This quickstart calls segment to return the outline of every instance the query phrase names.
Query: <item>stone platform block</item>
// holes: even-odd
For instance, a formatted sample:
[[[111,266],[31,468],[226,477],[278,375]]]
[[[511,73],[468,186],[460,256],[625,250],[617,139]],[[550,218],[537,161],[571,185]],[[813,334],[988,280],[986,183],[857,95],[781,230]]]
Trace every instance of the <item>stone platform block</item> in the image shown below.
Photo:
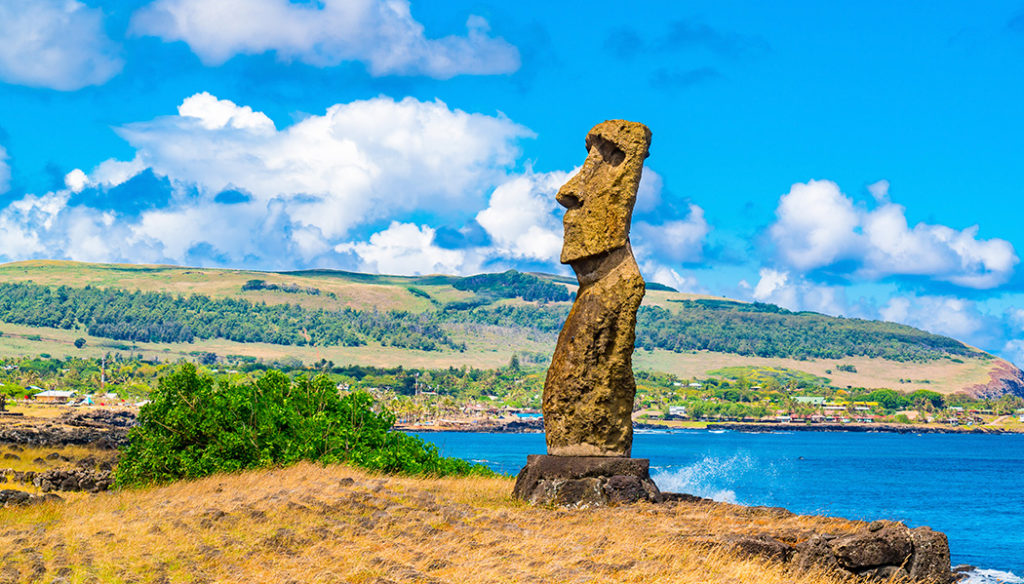
[[[640,501],[661,502],[662,494],[649,476],[649,459],[616,457],[529,455],[527,463],[519,473],[513,492],[514,497],[535,504],[546,504],[581,507],[636,503]]]

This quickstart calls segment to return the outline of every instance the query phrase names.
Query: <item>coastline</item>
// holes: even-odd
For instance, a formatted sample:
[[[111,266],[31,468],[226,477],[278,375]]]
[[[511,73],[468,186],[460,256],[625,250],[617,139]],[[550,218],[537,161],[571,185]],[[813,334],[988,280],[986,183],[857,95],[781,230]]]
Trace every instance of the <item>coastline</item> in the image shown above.
[[[710,430],[729,430],[743,432],[781,432],[804,431],[829,432],[880,433],[915,434],[987,434],[991,435],[1014,434],[1019,434],[1022,432],[1000,428],[973,427],[969,428],[949,428],[934,426],[921,426],[897,424],[802,424],[772,423],[767,424],[757,423],[709,423],[706,428]]]
[[[688,429],[729,430],[740,432],[876,432],[906,434],[1016,434],[1024,432],[1006,428],[993,428],[978,426],[967,428],[960,427],[918,426],[911,424],[800,424],[774,423],[724,422],[712,422],[700,427],[633,422],[633,430],[667,431]],[[544,431],[544,420],[514,420],[509,422],[493,421],[474,423],[406,424],[395,424],[394,429],[405,432],[429,433],[438,432],[511,433],[536,433]]]
[[[694,430],[725,430],[741,432],[842,432],[865,433],[996,435],[1009,434],[1020,434],[1024,432],[1006,428],[972,427],[968,428],[895,424],[817,424],[714,422],[701,426],[685,426],[634,422],[633,429],[651,431]],[[543,421],[539,419],[527,420],[472,422],[462,422],[454,421],[436,424],[395,424],[395,430],[404,432],[427,433],[461,432],[472,433],[539,433],[544,431]]]

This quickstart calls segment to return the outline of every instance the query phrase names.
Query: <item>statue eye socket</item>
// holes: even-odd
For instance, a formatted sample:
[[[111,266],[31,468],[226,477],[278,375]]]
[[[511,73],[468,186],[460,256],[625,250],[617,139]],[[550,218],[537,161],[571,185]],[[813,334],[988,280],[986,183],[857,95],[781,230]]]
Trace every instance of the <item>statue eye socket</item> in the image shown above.
[[[592,136],[592,140],[589,145],[592,147],[596,147],[604,162],[613,166],[618,166],[625,160],[625,152],[614,143],[599,136]]]

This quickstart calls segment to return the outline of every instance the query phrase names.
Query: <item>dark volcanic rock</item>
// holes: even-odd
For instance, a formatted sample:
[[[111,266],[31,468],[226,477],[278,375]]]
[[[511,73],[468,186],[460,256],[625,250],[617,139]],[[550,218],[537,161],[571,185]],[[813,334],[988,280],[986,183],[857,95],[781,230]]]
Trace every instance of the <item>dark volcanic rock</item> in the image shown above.
[[[836,536],[818,534],[811,537],[793,547],[792,562],[798,570],[818,569],[856,575],[882,581],[906,579],[919,582],[944,583],[954,579],[950,566],[948,542],[944,534],[922,527],[911,530],[901,523],[877,520],[856,533]]]
[[[934,531],[927,527],[920,527],[910,531],[914,549],[909,566],[909,573],[911,578],[917,580],[938,580],[949,575],[950,569],[950,555],[947,536],[943,533]]]
[[[660,492],[649,476],[649,462],[645,459],[613,457],[572,457],[537,455],[529,455],[527,465],[519,472],[513,492],[514,497],[533,503],[544,504],[589,506],[630,503],[641,501],[657,502],[662,500]]]
[[[789,561],[795,551],[793,547],[767,535],[760,535],[756,536],[737,536],[726,540],[734,550],[743,555],[782,561]]]
[[[23,505],[39,503],[50,501],[64,501],[61,497],[53,494],[35,495],[19,490],[4,489],[0,491],[0,507],[7,505]]]
[[[125,410],[99,410],[89,410],[65,412],[60,418],[61,423],[69,426],[103,428],[130,428],[136,424],[136,417],[133,412]]]
[[[902,524],[890,523],[880,529],[872,531],[870,525],[868,530],[855,534],[839,538],[830,543],[835,558],[842,567],[855,572],[865,569],[889,565],[902,566],[910,558],[913,548],[909,529]]]
[[[100,448],[114,449],[127,443],[127,432],[135,423],[135,416],[132,412],[99,410],[83,412],[67,412],[58,419],[60,425],[48,422],[40,423],[20,423],[16,425],[0,426],[0,443],[10,443],[9,449],[14,450],[13,445],[56,447],[70,445],[94,445]]]
[[[805,570],[815,568],[829,570],[838,570],[840,567],[825,537],[821,535],[816,535],[795,546],[795,553],[793,558],[795,566],[801,570]]]
[[[56,490],[67,491],[78,491],[97,492],[109,489],[113,482],[113,478],[110,471],[95,471],[83,469],[64,470],[56,469],[37,474],[27,482],[31,482],[45,492]]]
[[[23,504],[29,502],[32,496],[31,494],[23,491],[9,489],[0,490],[0,506],[7,504]]]

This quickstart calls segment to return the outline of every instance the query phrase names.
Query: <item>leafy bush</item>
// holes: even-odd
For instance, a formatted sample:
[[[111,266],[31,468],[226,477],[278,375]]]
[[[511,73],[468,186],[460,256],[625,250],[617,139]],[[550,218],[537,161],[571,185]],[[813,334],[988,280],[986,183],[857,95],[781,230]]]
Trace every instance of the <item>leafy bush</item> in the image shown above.
[[[487,468],[458,459],[441,457],[436,448],[418,438],[390,430],[395,418],[390,412],[374,412],[372,398],[363,392],[340,396],[334,384],[325,376],[292,380],[279,371],[270,370],[254,381],[236,384],[226,381],[216,385],[211,377],[198,373],[193,365],[185,364],[162,380],[140,412],[137,426],[129,432],[129,443],[124,449],[115,475],[117,486],[136,486],[275,465],[286,465],[302,460],[330,463],[346,462],[382,472],[439,475],[491,474]]]

